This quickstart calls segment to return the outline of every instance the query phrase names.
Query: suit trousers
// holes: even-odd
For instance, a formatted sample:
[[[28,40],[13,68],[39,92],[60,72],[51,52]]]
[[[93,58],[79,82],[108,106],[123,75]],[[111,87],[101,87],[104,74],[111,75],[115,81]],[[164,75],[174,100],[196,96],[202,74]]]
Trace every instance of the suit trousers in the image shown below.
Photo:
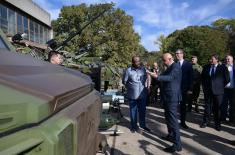
[[[197,101],[198,103],[198,99],[200,92],[200,83],[197,83],[193,85],[193,91],[192,98],[192,102],[196,104],[194,105],[198,105]]]
[[[181,147],[181,142],[180,137],[179,126],[178,122],[177,115],[178,102],[164,102],[163,104],[165,112],[164,114],[165,114],[166,123],[168,131],[168,135],[172,137],[174,141],[173,144],[175,148],[177,148]]]
[[[203,123],[206,123],[208,125],[210,123],[212,111],[212,104],[213,106],[212,101],[212,96],[204,92],[204,103],[205,105],[204,110]]]
[[[226,120],[227,115],[229,119],[231,122],[233,118],[232,114],[233,116],[233,111],[232,111],[234,104],[234,94],[235,90],[234,92],[235,89],[231,89],[225,88],[225,90],[223,98],[223,102],[221,106],[221,120]],[[229,115],[226,114],[229,112]],[[228,108],[229,106],[229,110],[228,112]]]
[[[182,93],[182,101],[180,103],[180,119],[182,124],[184,124],[186,119],[186,105],[189,100],[189,97],[187,93]]]
[[[207,98],[204,100],[206,101],[205,104],[206,104],[204,115],[204,123],[207,123],[208,124],[210,120],[211,111],[211,107],[212,109],[214,119],[215,127],[220,127],[221,125],[221,107],[223,99],[223,94],[218,95],[210,94],[209,94]]]
[[[129,99],[130,115],[131,123],[131,127],[132,129],[136,129],[138,128],[137,123],[137,112],[139,115],[139,123],[140,127],[144,128],[145,127],[146,127],[145,121],[146,109],[146,99],[144,96],[143,98],[137,99]]]

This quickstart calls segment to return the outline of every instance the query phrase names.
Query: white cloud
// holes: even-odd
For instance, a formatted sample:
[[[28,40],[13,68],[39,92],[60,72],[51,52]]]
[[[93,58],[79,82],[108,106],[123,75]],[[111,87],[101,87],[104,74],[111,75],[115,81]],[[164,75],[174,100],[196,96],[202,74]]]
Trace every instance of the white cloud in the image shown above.
[[[192,16],[198,20],[203,20],[210,17],[211,16],[212,16],[225,9],[233,0],[218,0],[218,1],[212,4],[201,6],[203,7],[198,8],[193,11]]]
[[[186,9],[190,6],[187,2],[183,2],[181,5],[181,7],[184,9]]]
[[[154,44],[154,40],[155,42],[157,38],[157,34],[149,34],[151,35],[146,35],[142,36],[142,41],[141,39],[142,46],[143,44],[145,48],[149,51],[154,51],[159,49],[158,45]]]
[[[167,31],[161,31],[154,33],[150,33],[144,34],[140,37],[142,38],[141,41],[142,45],[144,45],[144,46],[149,52],[154,51],[159,51],[159,45],[155,44],[155,42],[160,35],[168,36],[167,35],[171,32]]]
[[[135,32],[136,32],[140,35],[142,35],[142,26],[140,25],[134,25],[134,28]]]
[[[60,9],[51,9],[53,10],[49,10],[49,12],[51,16],[51,20],[54,20],[58,18],[60,11]]]
[[[137,0],[133,1],[133,5],[135,5],[135,9],[131,10],[132,11],[127,10],[128,14],[134,16],[134,20],[136,20],[138,24],[143,22],[146,25],[153,27],[151,30],[154,32],[150,33],[144,33],[145,31],[143,27],[142,31],[142,44],[149,50],[153,50],[157,48],[153,43],[159,35],[158,31],[162,31],[164,30],[170,33],[164,33],[167,35],[177,29],[182,29],[190,25],[194,25],[201,24],[203,20],[206,24],[211,23],[209,20],[213,21],[218,17],[215,17],[218,13],[224,10],[233,0],[217,0],[213,3],[201,5],[195,8],[191,7],[191,3],[186,2],[178,3],[173,3],[173,0]]]
[[[38,4],[41,8],[45,9],[46,11],[50,13],[51,17],[51,19],[56,19],[58,17],[60,10],[60,8],[57,8],[55,7],[50,3],[46,0],[33,0],[34,2]]]
[[[204,2],[189,1],[191,2],[185,0],[181,3],[171,0],[136,0],[132,1],[124,0],[58,0],[59,5],[57,6],[53,5],[50,1],[46,0],[33,0],[37,3],[43,8],[47,10],[51,14],[51,18],[55,20],[58,16],[61,9],[57,7],[59,6],[68,5],[77,5],[83,3],[89,4],[106,3],[114,2],[117,5],[114,7],[129,8],[125,10],[129,15],[133,16],[135,22],[134,30],[141,35],[141,42],[145,47],[146,49],[150,51],[158,49],[158,47],[153,43],[162,31],[165,36],[177,29],[181,29],[186,27],[190,25],[194,25],[209,24],[216,19],[220,18],[220,12],[224,11],[234,0],[214,0],[214,3],[207,4],[207,2],[197,7],[194,6],[194,4]]]
[[[135,10],[127,11],[130,15],[134,16],[135,21],[143,22],[147,24],[157,28],[172,29],[176,29],[183,28],[189,25],[189,23],[186,12],[187,7],[189,7],[189,4],[185,2],[181,4],[182,6],[177,8],[176,6],[174,9],[173,5],[170,0],[158,0],[156,4],[156,0],[150,0],[146,1],[136,0],[134,4],[137,8]]]
[[[106,3],[110,3],[112,2],[116,4],[116,6],[118,6],[124,3],[125,3],[126,0],[58,0],[58,4],[61,4],[62,6],[77,5],[82,4],[80,3],[85,3],[89,5],[91,4]],[[45,0],[32,0],[36,3],[51,14],[51,19],[54,19],[58,18],[60,11],[61,8],[58,8],[58,6],[51,5],[53,4],[49,2],[51,1]]]

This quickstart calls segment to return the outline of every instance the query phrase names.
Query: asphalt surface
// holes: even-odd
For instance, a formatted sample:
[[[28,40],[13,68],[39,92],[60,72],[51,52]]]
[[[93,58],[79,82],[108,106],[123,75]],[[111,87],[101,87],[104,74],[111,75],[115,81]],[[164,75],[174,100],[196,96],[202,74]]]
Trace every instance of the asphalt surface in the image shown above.
[[[113,125],[112,129],[123,131],[125,133],[119,135],[107,137],[108,143],[110,147],[110,154],[113,155],[161,155],[168,154],[163,151],[164,148],[172,145],[172,143],[161,139],[161,137],[167,135],[167,129],[165,124],[164,111],[159,104],[151,105],[147,107],[147,112],[146,123],[148,127],[152,130],[151,133],[140,130],[134,133],[130,132],[129,128],[130,124],[129,120],[129,106],[125,104],[121,105],[121,110],[124,116],[117,125]],[[235,155],[235,146],[231,144],[231,141],[235,141],[235,127],[233,124],[225,123],[222,124],[221,132],[215,130],[213,127],[214,125],[212,121],[211,126],[212,127],[202,128],[199,126],[202,121],[203,108],[200,106],[200,114],[193,111],[187,114],[186,123],[191,128],[187,129],[180,129],[183,151],[174,153],[174,154],[191,155],[215,155],[219,154],[228,155]],[[118,113],[114,113],[113,116],[118,115]]]

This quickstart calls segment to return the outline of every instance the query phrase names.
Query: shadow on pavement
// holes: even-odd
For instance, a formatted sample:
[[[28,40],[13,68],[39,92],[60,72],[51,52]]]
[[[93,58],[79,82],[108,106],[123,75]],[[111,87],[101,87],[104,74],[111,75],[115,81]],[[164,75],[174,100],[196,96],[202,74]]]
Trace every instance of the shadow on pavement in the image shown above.
[[[222,137],[209,133],[199,130],[192,128],[188,128],[190,129],[180,129],[185,131],[191,134],[187,134],[181,131],[181,139],[182,137],[191,139],[199,144],[204,146],[204,147],[221,154],[235,154],[235,150],[230,144],[231,141]],[[163,146],[165,147],[169,146],[165,141],[160,139],[161,136],[166,134],[165,133],[158,129],[158,128],[155,124],[159,123],[165,125],[164,111],[163,113],[159,108],[159,105],[150,105],[148,109],[147,110],[146,121],[147,127],[150,123],[152,128],[152,133],[142,132],[141,134],[147,138],[151,139],[161,145],[161,146],[159,146],[148,141],[144,140],[140,140],[137,142],[141,145],[140,146],[144,151],[146,155],[154,155],[154,153],[149,151],[147,148],[148,145],[152,145],[160,149],[161,150],[163,150]],[[192,112],[188,114],[188,116],[187,121],[198,125],[201,123],[203,117],[202,113],[198,113]],[[198,154],[202,155],[207,154],[203,150],[187,143],[186,144],[183,140],[182,144],[184,149],[194,154]],[[129,109],[128,105],[124,107],[122,107],[122,111],[125,117],[123,117],[118,125],[130,128],[130,121],[124,118],[129,116]],[[222,127],[222,131],[235,135],[235,129],[229,126],[230,125],[225,126],[223,125]],[[128,155],[126,154],[121,154],[120,150],[116,150],[113,147],[115,155]],[[209,129],[213,132],[219,132],[211,128]],[[166,126],[165,126],[165,130],[167,131]]]

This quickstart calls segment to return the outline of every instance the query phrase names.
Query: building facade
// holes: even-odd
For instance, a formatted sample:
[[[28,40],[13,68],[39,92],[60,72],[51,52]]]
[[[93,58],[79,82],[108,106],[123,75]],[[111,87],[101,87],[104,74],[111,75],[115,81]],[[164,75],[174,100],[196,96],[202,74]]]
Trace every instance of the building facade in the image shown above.
[[[31,0],[1,0],[0,3],[0,27],[5,34],[9,37],[11,37],[18,33],[24,33],[28,35],[24,38],[27,40],[34,43],[40,44],[44,44],[49,40],[52,38],[52,33],[50,14],[41,8],[41,7]]]

